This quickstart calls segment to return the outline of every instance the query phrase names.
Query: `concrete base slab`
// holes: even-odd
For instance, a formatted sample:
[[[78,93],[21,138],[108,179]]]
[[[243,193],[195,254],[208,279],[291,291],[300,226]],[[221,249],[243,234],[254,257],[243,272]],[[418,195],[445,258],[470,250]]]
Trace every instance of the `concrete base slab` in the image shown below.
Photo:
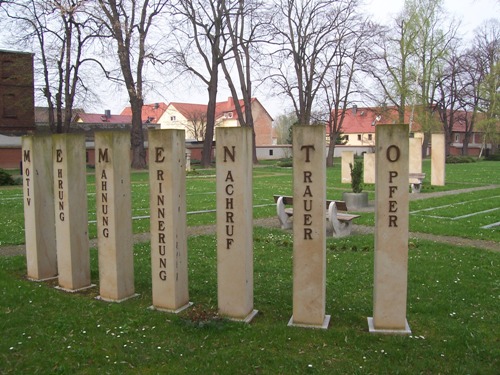
[[[225,318],[231,321],[239,322],[250,323],[253,319],[258,313],[258,312],[259,311],[254,309],[245,318],[241,319],[231,317],[223,316]]]
[[[58,286],[57,286],[54,288],[65,292],[71,293],[75,293],[83,291],[91,288],[96,287],[96,284],[90,284],[89,286],[81,287],[83,288],[73,289],[69,289]]]
[[[111,299],[100,296],[95,297],[95,299],[103,301],[108,302],[120,303],[130,299],[138,297],[139,295],[141,295],[136,293],[124,298],[123,298],[119,300]]]
[[[288,323],[288,326],[292,327],[310,328],[315,329],[328,329],[329,324],[331,317],[330,315],[325,315],[324,322],[320,325],[314,325],[295,323],[293,321],[293,315],[290,319]]]
[[[41,279],[37,279],[29,277],[26,278],[30,281],[37,282],[41,282],[50,281],[58,278],[58,276],[52,276],[54,277],[50,277]]]
[[[405,329],[398,330],[388,329],[376,329],[373,324],[373,318],[368,316],[367,321],[368,319],[369,332],[373,334],[395,335],[411,335],[411,330],[407,321],[405,319]]]
[[[161,308],[154,306],[153,305],[149,307],[149,309],[164,312],[178,314],[185,310],[193,305],[193,302],[188,302],[188,303],[181,307],[177,309],[173,310],[174,309],[169,309]]]

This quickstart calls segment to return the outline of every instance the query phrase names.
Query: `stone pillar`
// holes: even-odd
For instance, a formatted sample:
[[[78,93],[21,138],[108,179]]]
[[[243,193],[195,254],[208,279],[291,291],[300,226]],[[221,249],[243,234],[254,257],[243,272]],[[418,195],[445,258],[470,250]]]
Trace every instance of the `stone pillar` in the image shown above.
[[[326,202],[325,126],[293,126],[293,196],[294,200],[293,249],[293,314],[288,325],[328,329],[330,316],[325,314],[326,286],[326,222],[325,218]]]
[[[23,136],[22,141],[22,164],[24,203],[24,213],[26,248],[27,275],[31,280],[40,281],[57,277],[57,261],[54,213],[53,176],[52,155],[52,136]]]
[[[95,159],[97,235],[98,243],[100,299],[113,302],[120,302],[129,298],[135,296],[134,282],[133,245],[130,173],[130,131],[107,131],[95,133]]]
[[[422,173],[422,138],[409,138],[409,173]]]
[[[191,171],[191,149],[186,148],[185,152],[186,158],[186,171]]]
[[[68,291],[72,292],[91,287],[89,243],[88,236],[88,216],[87,199],[85,134],[55,134],[53,139],[54,186],[55,202],[55,215],[57,250],[57,259],[59,274],[59,288]]]
[[[445,163],[446,159],[445,150],[445,137],[442,133],[440,134],[432,134],[431,137],[431,185],[436,186],[445,186]]]
[[[185,131],[178,129],[164,129],[162,130],[149,130],[149,163],[150,185],[150,212],[152,280],[152,294],[153,308],[164,311],[178,313],[190,306],[188,287],[187,225],[186,218],[185,141]]]
[[[367,184],[375,184],[375,153],[365,153],[363,157],[364,166],[363,171],[364,183]]]
[[[341,154],[341,182],[344,183],[351,183],[350,165],[351,163],[354,167],[354,153],[351,151],[342,151]]]
[[[216,171],[217,245],[218,306],[220,314],[228,318],[239,321],[250,322],[257,313],[253,308],[253,222],[252,129],[248,127],[234,127],[228,128],[218,127],[216,131]]]
[[[373,300],[374,304],[373,318],[368,318],[369,329],[371,333],[405,334],[411,333],[406,318],[407,289],[409,206],[408,176],[409,158],[408,125],[404,124],[398,125],[376,125],[376,138],[375,231],[374,290]]]

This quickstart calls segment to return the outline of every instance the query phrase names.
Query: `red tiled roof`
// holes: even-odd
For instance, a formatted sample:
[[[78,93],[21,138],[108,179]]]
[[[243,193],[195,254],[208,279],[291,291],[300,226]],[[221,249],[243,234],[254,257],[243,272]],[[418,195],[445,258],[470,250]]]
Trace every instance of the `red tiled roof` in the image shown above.
[[[342,126],[342,133],[371,133],[375,132],[375,124],[392,124],[398,122],[398,115],[396,107],[371,107],[361,108],[351,108],[346,111],[345,117]],[[411,113],[407,111],[405,113],[405,123],[409,123]]]
[[[141,118],[143,122],[157,123],[167,108],[167,104],[163,102],[147,104],[143,104]],[[131,107],[125,107],[120,115],[125,115],[132,116],[132,112]]]
[[[375,125],[382,124],[393,124],[398,123],[398,115],[396,107],[390,106],[392,107],[379,107],[351,108],[347,110],[342,127],[342,133],[348,134],[351,133],[375,133]],[[453,132],[465,132],[466,128],[465,120],[465,116],[472,116],[463,111],[457,111],[454,116]],[[418,121],[418,116],[415,110],[412,125],[412,131],[420,131],[421,127]],[[405,112],[405,119],[404,123],[408,124],[412,115],[412,108],[408,107]],[[434,115],[437,121],[439,121],[439,116],[436,111]]]
[[[196,115],[202,113],[202,114],[206,114],[207,109],[207,105],[203,104],[184,103],[178,102],[172,102],[170,103],[169,103],[168,107],[172,106],[187,119],[190,119],[193,115],[194,114]]]
[[[130,124],[132,120],[132,117],[128,115],[110,115],[108,118],[105,114],[83,113],[78,113],[75,120],[78,121],[79,119],[84,123],[99,123],[122,124]]]
[[[171,105],[177,109],[185,118],[189,118],[194,114],[202,112],[206,114],[207,106],[206,104],[180,103],[181,102],[171,102],[169,106]],[[224,116],[224,114],[229,112],[232,113],[232,119],[238,119],[238,118],[234,102],[231,96],[227,101],[221,102],[217,102],[215,112],[215,118],[218,119]],[[243,112],[244,112],[245,108],[243,100],[239,100],[239,102]],[[252,103],[258,99],[252,97],[251,101]]]

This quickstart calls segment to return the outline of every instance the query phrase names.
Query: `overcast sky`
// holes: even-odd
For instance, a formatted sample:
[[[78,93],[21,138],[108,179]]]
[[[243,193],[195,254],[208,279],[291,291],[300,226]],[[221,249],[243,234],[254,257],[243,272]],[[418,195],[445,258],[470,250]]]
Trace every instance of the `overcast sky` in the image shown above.
[[[445,8],[451,17],[455,16],[461,23],[461,31],[466,39],[470,38],[475,28],[487,19],[495,17],[500,20],[500,0],[444,0]],[[146,95],[145,103],[163,102],[167,103],[171,101],[200,103],[207,102],[207,88],[200,84],[185,84],[185,79],[182,87],[156,87],[156,93],[152,92]],[[129,105],[125,89],[118,92],[114,89],[109,89],[111,85],[104,80],[97,91],[102,93],[101,99],[102,103],[86,108],[87,112],[104,113],[104,109],[111,109],[113,114],[119,114],[124,107]],[[382,24],[389,24],[394,17],[403,8],[404,0],[365,0],[366,14],[372,14],[375,22]],[[269,95],[269,90],[261,91],[256,90],[254,94],[262,103],[273,117],[277,116],[292,108],[284,108],[283,98],[274,98]],[[226,100],[230,92],[221,88],[218,97],[219,101]],[[0,49],[13,49],[7,45],[0,39]],[[45,103],[37,103],[37,105],[45,105]]]

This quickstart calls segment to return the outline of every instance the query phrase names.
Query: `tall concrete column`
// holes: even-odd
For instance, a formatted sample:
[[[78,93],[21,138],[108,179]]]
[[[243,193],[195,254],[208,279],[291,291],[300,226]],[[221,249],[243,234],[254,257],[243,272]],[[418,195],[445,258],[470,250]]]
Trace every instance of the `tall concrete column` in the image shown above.
[[[229,128],[219,127],[216,131],[217,144],[216,149],[216,156],[217,164],[216,168],[217,246],[218,306],[220,314],[234,320],[250,322],[257,313],[253,308],[253,196],[252,129],[248,127],[233,127]]]
[[[369,329],[371,333],[405,334],[411,333],[406,318],[408,260],[409,197],[408,180],[409,157],[408,125],[404,124],[398,125],[376,125],[376,140],[375,233],[374,285],[373,302],[374,307],[373,318],[368,318]]]
[[[57,277],[57,259],[54,208],[54,196],[52,154],[52,136],[23,136],[22,141],[22,166],[24,201],[24,213],[26,248],[27,277],[36,281],[40,281]]]
[[[187,225],[186,218],[186,187],[185,176],[186,172],[185,145],[185,131],[177,129],[164,129],[160,130],[149,130],[149,163],[150,185],[150,210],[152,281],[152,290],[153,308],[164,311],[178,313],[190,306],[188,286]]]
[[[88,235],[88,216],[86,170],[86,159],[85,134],[55,134],[53,138],[53,151],[56,235],[57,247],[57,259],[59,274],[59,289],[72,292],[91,287],[89,242]]]
[[[106,131],[95,133],[96,169],[95,167],[96,183],[96,208],[99,266],[99,273],[100,299],[112,302],[119,302],[135,296],[132,218],[130,172],[130,131]]]
[[[445,135],[441,133],[439,134],[432,134],[431,137],[431,185],[436,186],[445,186],[445,171],[446,165],[445,142]]]
[[[331,317],[325,314],[326,288],[326,222],[325,218],[326,202],[326,161],[325,126],[293,126],[293,197],[294,201],[293,228],[293,314],[288,325],[327,329]]]
[[[351,172],[350,167],[351,163],[354,167],[354,152],[350,151],[342,151],[341,154],[341,182],[344,183],[351,183],[352,178],[351,177]]]

